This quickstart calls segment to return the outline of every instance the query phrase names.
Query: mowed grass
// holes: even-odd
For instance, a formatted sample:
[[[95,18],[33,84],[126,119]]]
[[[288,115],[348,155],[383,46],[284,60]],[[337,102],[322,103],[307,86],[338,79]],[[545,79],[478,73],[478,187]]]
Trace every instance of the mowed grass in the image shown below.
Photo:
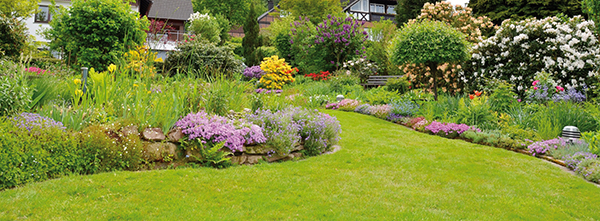
[[[90,176],[71,176],[0,192],[0,219],[59,220],[111,220],[115,219],[134,220],[329,220],[460,220],[600,220],[600,188],[555,166],[536,158],[500,149],[472,144],[459,140],[451,140],[412,131],[401,126],[372,117],[354,113],[325,111],[338,117],[343,129],[340,151],[300,161],[250,166],[240,166],[219,170],[209,168],[107,173]]]

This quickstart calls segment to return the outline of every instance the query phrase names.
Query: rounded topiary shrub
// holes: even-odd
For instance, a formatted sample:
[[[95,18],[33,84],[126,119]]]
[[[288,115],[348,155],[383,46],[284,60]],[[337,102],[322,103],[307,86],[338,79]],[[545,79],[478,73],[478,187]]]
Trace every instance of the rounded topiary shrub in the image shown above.
[[[532,84],[536,73],[549,72],[559,85],[564,85],[568,88],[579,88],[592,83],[592,76],[598,75],[595,71],[600,63],[600,49],[598,40],[591,30],[595,29],[593,22],[586,21],[581,17],[567,18],[549,17],[544,19],[529,19],[522,21],[505,21],[493,37],[483,41],[475,46],[472,56],[471,61],[466,64],[460,78],[467,85],[471,85],[477,89],[483,84],[483,80],[487,78],[500,79],[514,83],[518,94],[522,95]]]

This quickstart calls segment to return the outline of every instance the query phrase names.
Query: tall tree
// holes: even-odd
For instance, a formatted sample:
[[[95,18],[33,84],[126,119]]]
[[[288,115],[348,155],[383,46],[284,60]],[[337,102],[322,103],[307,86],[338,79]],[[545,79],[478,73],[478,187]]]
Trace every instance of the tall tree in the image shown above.
[[[256,58],[254,58],[253,53],[260,45],[259,33],[260,29],[257,21],[258,15],[254,5],[250,5],[250,10],[247,16],[246,21],[244,25],[244,32],[245,36],[243,39],[242,44],[244,57],[246,58],[246,62],[249,66],[257,63]]]
[[[594,21],[596,25],[596,34],[600,36],[600,1],[596,0],[582,0],[582,6],[583,12],[584,12],[589,16],[590,20]]]
[[[303,18],[308,17],[313,24],[321,23],[329,15],[340,15],[342,12],[341,2],[338,0],[280,0],[279,5],[281,9],[289,13],[296,18],[302,16]]]
[[[235,26],[242,25],[245,23],[245,20],[250,8],[250,5],[254,5],[256,7],[257,13],[261,13],[266,11],[266,1],[260,0],[192,0],[193,6],[195,12],[201,12],[205,10],[209,11],[209,14],[214,15],[221,14]]]
[[[27,18],[33,14],[38,8],[38,4],[41,0],[0,0],[0,14],[4,14],[6,17],[13,18]]]
[[[425,3],[434,3],[437,1],[435,0],[398,0],[397,3],[398,3],[396,7],[395,8],[396,14],[395,18],[397,27],[401,29],[402,25],[411,19],[414,19],[419,15],[422,8]]]
[[[478,16],[486,16],[492,19],[495,24],[501,24],[505,19],[517,20],[521,20],[528,18],[535,17],[539,19],[552,16],[555,16],[562,13],[570,17],[582,14],[581,0],[512,0],[470,0],[467,6],[473,9],[473,13]]]

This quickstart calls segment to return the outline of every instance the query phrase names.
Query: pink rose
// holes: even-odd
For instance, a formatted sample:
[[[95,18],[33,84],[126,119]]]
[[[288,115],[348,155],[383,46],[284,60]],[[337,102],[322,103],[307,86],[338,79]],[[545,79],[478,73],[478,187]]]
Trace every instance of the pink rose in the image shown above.
[[[537,90],[538,88],[534,86],[534,90]]]
[[[560,86],[556,86],[556,89],[559,91],[564,91],[564,88]]]
[[[532,84],[534,87],[538,82],[539,84],[539,80],[535,80]]]

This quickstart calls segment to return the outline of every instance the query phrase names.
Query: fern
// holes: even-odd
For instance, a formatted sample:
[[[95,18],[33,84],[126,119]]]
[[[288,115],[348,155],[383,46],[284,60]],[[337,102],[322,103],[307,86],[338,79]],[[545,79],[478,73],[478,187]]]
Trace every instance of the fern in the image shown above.
[[[191,156],[197,159],[196,160],[200,162],[205,166],[209,166],[217,168],[224,168],[228,167],[232,165],[230,156],[228,157],[231,153],[220,150],[224,147],[225,141],[221,142],[211,145],[206,145],[211,147],[205,147],[200,139],[196,139],[195,143],[198,145],[192,145],[191,150],[195,149],[197,146],[199,151],[201,158],[195,156]]]

